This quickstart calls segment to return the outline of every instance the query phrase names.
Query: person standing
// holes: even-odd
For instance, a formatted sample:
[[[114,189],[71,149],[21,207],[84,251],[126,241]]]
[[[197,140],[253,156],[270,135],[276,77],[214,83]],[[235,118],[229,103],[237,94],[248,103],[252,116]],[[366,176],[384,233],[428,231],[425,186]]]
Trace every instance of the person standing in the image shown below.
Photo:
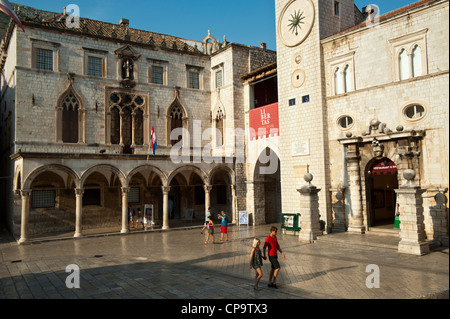
[[[206,244],[208,244],[209,238],[211,235],[212,239],[212,244],[214,244],[214,224],[212,220],[212,215],[208,216],[208,232],[207,237],[205,243]]]
[[[228,218],[227,214],[223,211],[220,212],[222,213],[218,215],[218,219],[221,219],[221,237],[220,241],[223,241],[223,237],[225,233],[226,239],[227,242],[228,240],[228,234],[227,230],[228,224]]]
[[[285,261],[286,257],[281,249],[276,236],[277,232],[277,227],[272,226],[270,231],[270,235],[266,237],[265,243],[263,249],[263,258],[266,259],[266,248],[268,248],[269,261],[271,262],[271,271],[269,277],[269,281],[268,286],[270,287],[277,288],[276,281],[279,272],[281,267],[278,261],[278,256],[277,252],[280,251]]]
[[[261,290],[258,286],[260,280],[263,276],[262,269],[263,264],[262,259],[263,259],[260,248],[260,240],[256,237],[253,241],[252,250],[250,256],[250,269],[254,269],[255,271],[255,281],[254,290]],[[264,259],[266,259],[265,256]]]
[[[203,233],[203,231],[208,227],[209,219],[208,217],[211,216],[211,209],[209,206],[208,210],[205,215],[205,223],[203,228],[201,232],[202,235]]]

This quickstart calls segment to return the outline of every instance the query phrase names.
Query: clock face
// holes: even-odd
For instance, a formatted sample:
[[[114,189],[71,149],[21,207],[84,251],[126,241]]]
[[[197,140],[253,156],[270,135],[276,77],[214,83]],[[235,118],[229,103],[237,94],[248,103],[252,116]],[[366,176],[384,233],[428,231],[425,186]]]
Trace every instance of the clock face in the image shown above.
[[[280,16],[278,23],[278,33],[281,40],[286,46],[292,47],[301,44],[309,34],[314,23],[315,13],[314,6],[311,0],[291,0],[284,8]]]

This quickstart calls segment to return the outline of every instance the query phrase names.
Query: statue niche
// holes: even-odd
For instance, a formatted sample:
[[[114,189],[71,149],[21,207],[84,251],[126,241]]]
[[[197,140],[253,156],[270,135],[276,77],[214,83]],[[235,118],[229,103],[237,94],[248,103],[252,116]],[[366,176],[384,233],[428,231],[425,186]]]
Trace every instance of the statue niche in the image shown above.
[[[115,53],[119,60],[120,71],[119,73],[121,76],[121,85],[125,88],[134,88],[136,84],[135,79],[136,63],[139,59],[141,55],[129,45],[127,45],[115,51]]]

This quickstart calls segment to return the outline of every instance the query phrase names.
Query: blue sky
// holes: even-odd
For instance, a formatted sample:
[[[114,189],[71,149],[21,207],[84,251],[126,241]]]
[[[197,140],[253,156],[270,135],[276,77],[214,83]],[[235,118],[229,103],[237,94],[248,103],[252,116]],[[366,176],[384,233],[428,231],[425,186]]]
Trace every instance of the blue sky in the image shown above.
[[[273,0],[145,0],[131,0],[127,1],[119,0],[17,0],[9,2],[19,3],[41,9],[56,12],[63,12],[63,8],[71,4],[79,5],[81,17],[89,18],[118,24],[121,18],[126,18],[130,20],[130,27],[176,36],[182,38],[201,41],[210,29],[211,34],[222,42],[224,34],[228,41],[257,46],[264,41],[269,49],[276,50],[275,6]],[[354,0],[359,9],[370,4],[375,4],[380,8],[381,14],[389,12],[417,1],[415,0]]]

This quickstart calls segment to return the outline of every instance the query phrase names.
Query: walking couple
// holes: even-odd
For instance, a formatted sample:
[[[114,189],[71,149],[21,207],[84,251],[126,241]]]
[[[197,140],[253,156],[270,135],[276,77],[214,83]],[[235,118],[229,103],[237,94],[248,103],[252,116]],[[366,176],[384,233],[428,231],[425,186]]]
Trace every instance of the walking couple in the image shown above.
[[[281,268],[278,259],[277,251],[280,251],[285,261],[286,257],[280,247],[276,236],[277,232],[277,228],[273,226],[270,231],[270,235],[266,238],[262,254],[260,248],[260,240],[257,238],[254,239],[253,244],[253,248],[250,255],[250,269],[255,269],[255,281],[254,290],[261,290],[258,286],[259,282],[263,276],[262,269],[263,264],[262,259],[266,260],[266,248],[268,248],[269,261],[271,262],[271,271],[269,276],[269,280],[268,287],[277,288],[276,282],[277,276]]]

